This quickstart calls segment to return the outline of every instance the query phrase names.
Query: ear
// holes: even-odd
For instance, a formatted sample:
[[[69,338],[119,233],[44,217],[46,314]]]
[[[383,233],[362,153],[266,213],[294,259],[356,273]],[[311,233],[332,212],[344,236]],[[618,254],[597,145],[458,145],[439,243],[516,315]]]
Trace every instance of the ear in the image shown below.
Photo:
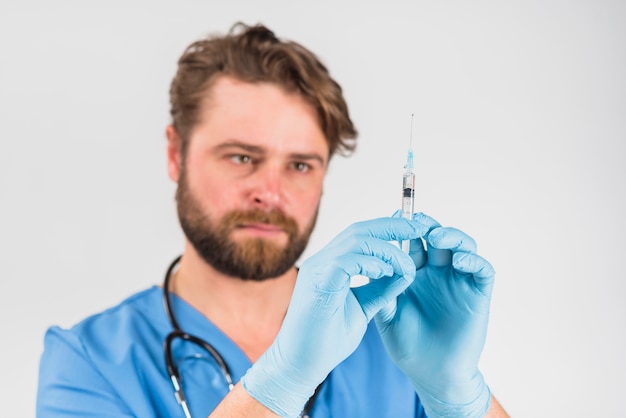
[[[167,162],[168,174],[171,180],[178,183],[181,170],[182,155],[181,151],[182,141],[173,125],[169,124],[166,128],[167,144]]]

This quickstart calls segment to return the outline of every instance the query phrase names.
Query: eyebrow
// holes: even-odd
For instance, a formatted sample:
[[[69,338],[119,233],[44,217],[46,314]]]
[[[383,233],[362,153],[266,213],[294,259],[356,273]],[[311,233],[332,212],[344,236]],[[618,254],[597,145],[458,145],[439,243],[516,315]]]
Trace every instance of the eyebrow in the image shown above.
[[[260,146],[254,145],[235,140],[230,140],[214,147],[214,150],[218,151],[227,150],[231,148],[239,148],[248,152],[256,154],[265,154],[266,152],[264,148]],[[316,153],[293,153],[289,154],[289,158],[300,160],[314,160],[319,162],[323,166],[325,166],[325,160],[320,154]]]
[[[246,143],[234,140],[230,140],[215,146],[213,149],[217,151],[226,150],[230,148],[239,148],[249,152],[254,153],[260,154],[264,153],[264,149],[262,147],[253,145]]]

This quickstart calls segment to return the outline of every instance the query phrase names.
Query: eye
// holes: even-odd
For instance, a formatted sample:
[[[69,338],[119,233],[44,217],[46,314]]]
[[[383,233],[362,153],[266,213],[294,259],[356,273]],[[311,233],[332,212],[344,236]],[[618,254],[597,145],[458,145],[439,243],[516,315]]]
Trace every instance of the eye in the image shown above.
[[[248,155],[242,154],[234,154],[229,157],[230,160],[237,164],[247,164],[252,162],[252,158]]]
[[[293,164],[292,162],[292,168],[296,171],[305,173],[304,172],[310,171],[309,170],[311,169],[311,165],[303,162],[294,162]]]

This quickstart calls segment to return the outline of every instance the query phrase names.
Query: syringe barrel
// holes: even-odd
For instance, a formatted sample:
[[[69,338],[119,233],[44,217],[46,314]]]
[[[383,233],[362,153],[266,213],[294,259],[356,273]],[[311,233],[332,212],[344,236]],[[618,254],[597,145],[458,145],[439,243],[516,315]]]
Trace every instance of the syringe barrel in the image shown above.
[[[414,198],[415,176],[412,171],[406,171],[403,176],[402,206],[402,216],[403,218],[411,220],[413,216],[414,210]],[[410,250],[410,240],[402,241],[401,246],[402,251],[408,254]]]
[[[402,214],[404,218],[411,219],[414,212],[414,198],[415,178],[415,174],[411,172],[406,172],[403,176],[402,208]]]

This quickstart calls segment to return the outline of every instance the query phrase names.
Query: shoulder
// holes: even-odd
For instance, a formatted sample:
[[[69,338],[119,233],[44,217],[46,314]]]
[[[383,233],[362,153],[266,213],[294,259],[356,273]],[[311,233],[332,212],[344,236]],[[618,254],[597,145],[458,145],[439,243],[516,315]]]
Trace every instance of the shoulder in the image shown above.
[[[87,328],[109,324],[121,325],[126,324],[129,318],[136,320],[147,319],[154,320],[153,315],[157,312],[161,312],[165,315],[162,302],[162,290],[156,285],[133,294],[120,302],[120,303],[101,312],[90,316],[86,318],[74,326],[72,330],[79,332],[86,330]]]
[[[69,329],[65,329],[55,326],[48,329],[45,336],[45,352],[60,349],[70,350],[76,354],[82,353],[89,357],[96,357],[105,352],[114,353],[150,335],[159,334],[167,330],[167,319],[160,300],[161,292],[159,288],[155,286],[134,294],[112,307],[84,319]]]
[[[160,299],[161,293],[159,287],[152,287],[129,297],[117,305],[89,317],[70,328],[51,327],[46,333],[43,353],[40,361],[38,387],[37,410],[43,416],[56,416],[52,411],[65,411],[80,416],[96,410],[105,411],[101,413],[119,416],[138,415],[130,412],[131,404],[133,409],[145,407],[139,400],[145,390],[141,384],[142,374],[153,380],[159,369],[154,359],[160,359],[163,334],[167,332],[168,322]],[[140,370],[141,375],[137,375],[133,370]]]

